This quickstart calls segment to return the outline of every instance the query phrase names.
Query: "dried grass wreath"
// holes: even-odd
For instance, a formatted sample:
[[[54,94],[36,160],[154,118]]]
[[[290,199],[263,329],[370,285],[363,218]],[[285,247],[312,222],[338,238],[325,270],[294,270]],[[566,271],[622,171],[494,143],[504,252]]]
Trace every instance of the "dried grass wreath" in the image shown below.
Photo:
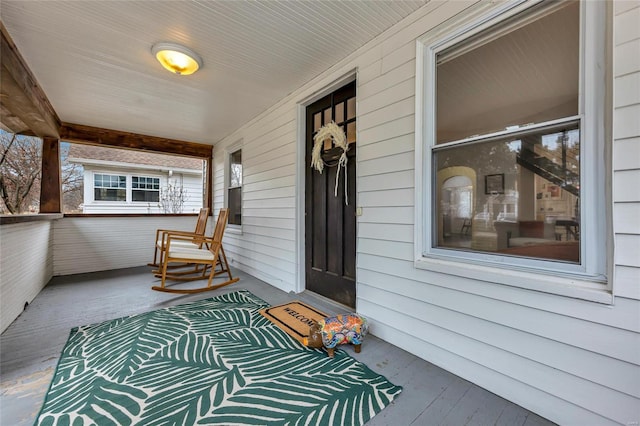
[[[345,184],[345,204],[348,205],[347,180],[347,161],[348,163],[347,152],[349,148],[347,143],[345,134],[341,127],[332,121],[320,128],[314,138],[314,145],[312,150],[311,167],[316,169],[319,173],[323,172],[325,166],[333,166],[326,163],[322,158],[322,147],[325,139],[330,138],[336,146],[342,149],[343,151],[336,164],[338,168],[336,174],[336,178],[334,192],[334,196],[338,196],[339,177],[341,168],[344,168]]]

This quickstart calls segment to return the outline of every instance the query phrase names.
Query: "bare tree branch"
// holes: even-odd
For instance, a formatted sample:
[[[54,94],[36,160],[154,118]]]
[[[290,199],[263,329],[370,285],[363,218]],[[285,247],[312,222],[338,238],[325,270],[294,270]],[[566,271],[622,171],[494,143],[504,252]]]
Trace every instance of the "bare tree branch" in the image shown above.
[[[3,150],[2,156],[0,159],[0,166],[4,163],[7,156],[7,154],[11,148],[11,147],[15,141],[17,135],[13,134],[11,139],[8,143],[6,147],[7,148]]]
[[[6,209],[9,213],[14,214],[15,212],[13,209],[13,204],[9,198],[9,196],[4,180],[4,179],[0,174],[0,197],[2,198],[4,205]]]
[[[0,157],[0,185],[1,197],[4,205],[2,209],[12,214],[19,214],[39,205],[39,193],[41,182],[41,159],[42,155],[41,148],[42,143],[40,139],[33,137],[21,136],[0,130],[1,159]]]

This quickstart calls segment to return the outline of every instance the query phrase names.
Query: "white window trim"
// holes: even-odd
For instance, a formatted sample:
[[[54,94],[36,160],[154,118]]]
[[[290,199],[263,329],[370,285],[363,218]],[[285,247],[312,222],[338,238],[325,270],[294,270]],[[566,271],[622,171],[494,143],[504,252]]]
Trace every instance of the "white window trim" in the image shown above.
[[[141,205],[153,203],[149,201],[133,201],[133,189],[143,191],[158,192],[158,196],[160,199],[160,194],[162,187],[162,183],[163,177],[158,175],[147,174],[137,173],[132,173],[127,176],[127,182],[132,184],[128,189],[127,195],[131,197],[127,199],[133,204],[139,204]],[[159,180],[159,188],[158,190],[142,188],[133,188],[133,176],[140,178],[153,178]],[[161,202],[158,200],[158,204]]]
[[[147,173],[117,172],[111,171],[93,170],[95,171],[91,171],[91,204],[96,205],[122,206],[141,205],[146,205],[153,202],[141,201],[133,201],[132,193],[133,189],[132,178],[133,176],[150,178],[158,178],[160,181],[160,185],[162,188],[163,180],[166,180],[164,176]],[[95,175],[126,176],[126,194],[125,201],[119,201],[97,200],[95,198]]]
[[[230,188],[230,155],[239,150],[243,150],[243,139],[241,139],[224,148],[224,207],[228,209],[228,191]],[[228,222],[226,229],[227,232],[238,234],[243,234],[243,225],[229,224]],[[243,160],[243,182],[241,194],[241,214],[244,219],[243,209],[244,201],[244,157]]]
[[[434,114],[424,111],[432,111],[435,104],[435,79],[430,77],[435,69],[435,53],[534,5],[540,1],[513,0],[497,6],[485,3],[471,10],[465,17],[443,24],[419,38],[416,45],[415,190],[414,264],[416,268],[460,276],[466,278],[502,284],[607,304],[613,303],[611,280],[607,280],[607,261],[601,253],[611,253],[612,237],[610,231],[611,208],[606,202],[604,187],[606,170],[602,160],[606,145],[604,124],[606,111],[602,101],[605,97],[605,44],[600,34],[606,34],[600,16],[610,16],[604,2],[583,2],[581,9],[581,54],[580,110],[582,119],[581,140],[599,140],[597,144],[589,142],[581,144],[583,162],[581,171],[582,205],[591,207],[582,209],[581,230],[581,257],[584,267],[569,268],[564,272],[557,268],[558,263],[524,259],[517,261],[505,256],[431,248],[432,234],[432,148],[435,138]],[[585,28],[597,28],[593,31],[585,31]],[[607,218],[606,224],[601,220]]]
[[[110,206],[119,205],[127,205],[130,198],[130,177],[125,173],[120,173],[101,171],[92,171],[91,176],[91,197],[92,203],[102,205],[112,205]],[[125,200],[123,201],[95,200],[95,195],[95,175],[123,176],[125,176],[126,181],[125,186]],[[120,188],[111,188],[114,189],[122,189]]]

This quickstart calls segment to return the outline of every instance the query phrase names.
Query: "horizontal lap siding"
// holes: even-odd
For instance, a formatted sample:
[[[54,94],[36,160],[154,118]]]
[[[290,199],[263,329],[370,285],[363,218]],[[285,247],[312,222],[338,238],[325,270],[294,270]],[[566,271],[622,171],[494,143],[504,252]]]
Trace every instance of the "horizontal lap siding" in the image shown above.
[[[638,114],[638,74],[639,70],[637,29],[629,27],[637,17],[639,3],[616,2],[615,31],[613,186],[609,188],[614,198],[615,265],[615,305],[601,304],[414,268],[415,183],[415,38],[468,8],[473,2],[431,2],[413,15],[294,93],[216,146],[216,176],[222,177],[224,147],[242,138],[245,175],[243,234],[229,234],[225,240],[240,266],[282,289],[293,290],[297,262],[303,262],[303,253],[296,254],[295,211],[296,103],[319,91],[352,69],[357,68],[358,126],[357,202],[363,213],[358,219],[357,264],[357,310],[371,320],[371,332],[388,341],[550,419],[563,424],[595,424],[626,423],[640,420],[640,278],[639,233],[640,193],[636,192],[640,180]],[[215,200],[221,199],[222,188],[216,184]]]
[[[566,425],[596,425],[601,426],[614,423],[584,408],[572,405],[548,393],[537,389],[528,384],[515,380],[508,375],[482,365],[459,355],[454,351],[448,351],[430,342],[418,339],[415,334],[393,323],[398,318],[395,313],[380,305],[374,305],[370,307],[365,302],[363,305],[379,312],[378,316],[382,322],[375,324],[377,337],[389,341],[402,348],[413,348],[410,352],[437,365],[446,365],[450,372],[466,371],[464,378],[487,388],[486,383],[491,382],[493,391],[497,394],[536,413],[565,413],[570,409],[571,421],[565,421]],[[468,368],[471,363],[474,368]]]
[[[360,223],[358,229],[358,234],[360,238],[365,238],[392,241],[410,242],[413,243],[414,235],[414,230],[413,225],[407,224],[388,224],[384,226],[378,226],[378,224],[373,223]]]
[[[640,119],[640,43],[640,2],[615,2],[614,41],[614,123],[618,124],[614,129],[613,161],[614,175],[613,193],[614,209],[613,220],[615,236],[616,252],[615,260],[616,268],[616,280],[614,290],[617,297],[632,300],[638,305],[638,315],[640,319],[640,219],[640,190]],[[640,345],[636,348],[640,353]]]
[[[635,366],[622,362],[611,363],[607,357],[585,351],[569,345],[507,327],[498,327],[492,322],[477,316],[470,322],[468,313],[460,312],[430,304],[425,305],[423,301],[401,296],[392,291],[369,286],[358,295],[369,305],[403,304],[403,314],[394,319],[392,324],[397,328],[407,321],[420,326],[424,340],[493,370],[551,394],[563,393],[565,399],[573,404],[601,413],[610,418],[633,418],[636,399],[640,396],[637,385],[638,374]],[[473,302],[477,304],[491,306],[494,302],[477,298]],[[583,324],[576,332],[589,333],[589,325]],[[496,341],[502,342],[500,348],[488,343]],[[601,368],[603,363],[610,366],[605,372]],[[590,396],[594,393],[600,395],[596,400]],[[615,391],[611,386],[621,389]]]
[[[614,103],[613,188],[613,199],[614,203],[613,224],[615,236],[615,276],[614,291],[617,297],[616,303],[623,302],[636,306],[636,321],[640,323],[640,219],[640,194],[638,190],[640,179],[640,96],[640,2],[618,2],[614,6],[616,11],[614,25]],[[635,421],[640,420],[640,402],[635,401]],[[636,387],[640,388],[640,373],[636,373],[634,377]],[[640,358],[640,344],[636,339],[635,348]],[[629,9],[630,3],[636,6]]]
[[[23,311],[25,303],[30,303],[44,287],[53,275],[52,242],[52,232],[53,222],[45,221],[34,222],[5,225],[0,226],[0,333],[4,331]]]
[[[184,174],[182,180],[183,188],[187,191],[186,195],[186,199],[183,206],[182,213],[198,213],[203,206],[203,180],[201,176],[194,176]],[[173,178],[168,180],[173,184]]]
[[[171,216],[166,218],[160,217],[98,217],[66,218],[56,221],[54,225],[54,275],[65,275],[146,265],[153,260],[155,234],[157,229],[165,229],[191,231],[195,230],[196,216],[180,217]],[[215,218],[209,218],[208,229],[212,226],[211,222],[215,222]]]
[[[278,288],[287,291],[294,289],[296,276],[295,227],[296,157],[296,131],[295,108],[292,104],[279,107],[273,115],[259,120],[216,146],[214,152],[214,172],[219,184],[214,185],[214,208],[218,209],[224,206],[224,193],[225,155],[229,154],[227,148],[241,140],[243,172],[242,205],[242,230],[231,229],[225,234],[224,245],[226,254],[232,265],[248,272]]]

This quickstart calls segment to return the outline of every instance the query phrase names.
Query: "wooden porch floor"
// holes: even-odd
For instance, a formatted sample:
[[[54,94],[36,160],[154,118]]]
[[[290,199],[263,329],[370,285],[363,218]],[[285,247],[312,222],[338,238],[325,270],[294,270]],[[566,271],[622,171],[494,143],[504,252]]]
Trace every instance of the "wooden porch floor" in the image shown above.
[[[157,283],[145,267],[54,278],[23,313],[0,337],[0,370],[1,378],[0,425],[32,425],[40,409],[61,352],[72,327],[103,321],[200,299],[244,288],[272,304],[278,304],[297,299],[310,303],[330,314],[345,312],[345,309],[313,294],[288,294],[242,272],[235,273],[241,278],[238,283],[212,292],[197,295],[179,296],[151,291],[150,287]],[[365,341],[360,354],[355,354],[352,347],[342,347],[351,355],[404,389],[395,402],[370,421],[368,425],[552,425],[549,421],[415,356],[370,335]]]

